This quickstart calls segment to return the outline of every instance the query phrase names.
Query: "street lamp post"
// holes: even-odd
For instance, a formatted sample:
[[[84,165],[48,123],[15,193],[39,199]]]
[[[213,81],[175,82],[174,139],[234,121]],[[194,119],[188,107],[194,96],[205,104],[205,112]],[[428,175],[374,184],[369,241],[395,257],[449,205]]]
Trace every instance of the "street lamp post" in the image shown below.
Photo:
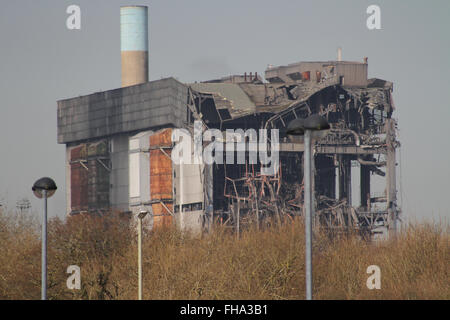
[[[36,197],[44,199],[44,212],[42,222],[42,245],[41,268],[41,299],[46,301],[47,297],[47,198],[51,197],[56,191],[57,187],[54,181],[51,178],[45,177],[36,181],[33,186],[32,189]]]
[[[314,131],[326,130],[330,128],[329,124],[324,118],[317,114],[314,114],[305,119],[296,118],[288,124],[287,133],[289,135],[299,136],[304,135],[304,185],[305,195],[304,199],[305,213],[305,240],[306,290],[306,300],[312,300],[312,220],[314,213],[312,205],[312,189],[311,178],[312,174],[311,165],[311,139],[314,135]]]
[[[138,215],[138,300],[142,300],[142,289],[143,285],[142,274],[142,220],[148,213],[148,211],[142,210],[141,211]]]

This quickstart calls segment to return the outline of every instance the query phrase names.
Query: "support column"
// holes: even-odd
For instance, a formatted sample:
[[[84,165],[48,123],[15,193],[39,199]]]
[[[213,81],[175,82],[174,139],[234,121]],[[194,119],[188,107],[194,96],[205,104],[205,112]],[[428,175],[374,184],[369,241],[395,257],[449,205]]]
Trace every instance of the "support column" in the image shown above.
[[[207,221],[206,226],[208,232],[211,232],[213,228],[214,220],[213,193],[213,164],[205,164],[204,171],[204,184],[205,204],[204,213],[206,217]]]
[[[361,164],[360,169],[360,183],[361,187],[360,192],[361,192],[360,197],[360,206],[366,208],[370,210],[369,206],[370,190],[370,171],[368,166],[364,165]]]
[[[397,228],[397,210],[396,187],[396,153],[395,136],[395,121],[392,119],[386,119],[386,140],[387,148],[386,171],[386,194],[387,200],[388,222],[388,230],[390,236],[395,236]]]
[[[345,175],[344,156],[341,154],[339,154],[338,157],[338,170],[339,190],[339,195],[338,199],[341,200],[346,196],[345,191],[345,178],[344,180]]]
[[[352,206],[352,188],[351,169],[351,160],[349,156],[346,156],[345,159],[344,164],[345,162],[345,185],[346,195],[349,207],[350,206]]]
[[[316,166],[318,169],[316,180],[318,181],[316,189],[317,193],[334,199],[336,195],[335,188],[336,190],[336,172],[333,159],[325,155],[320,154],[316,156]]]
[[[316,173],[315,156],[314,149],[315,148],[311,147],[310,156],[311,156],[310,160],[311,170],[311,204],[312,212],[316,212],[317,207],[316,204],[316,180],[317,176]],[[314,213],[311,218],[312,220],[312,226],[316,228],[316,218]]]
[[[335,198],[336,196],[336,171],[334,167],[334,163],[333,159],[330,158],[328,162],[327,163],[328,166],[333,168],[330,175],[329,179],[327,183],[328,183],[329,192],[328,196],[331,198]]]
[[[351,161],[349,157],[345,155],[339,155],[339,199],[341,200],[346,197],[348,202],[351,206]]]

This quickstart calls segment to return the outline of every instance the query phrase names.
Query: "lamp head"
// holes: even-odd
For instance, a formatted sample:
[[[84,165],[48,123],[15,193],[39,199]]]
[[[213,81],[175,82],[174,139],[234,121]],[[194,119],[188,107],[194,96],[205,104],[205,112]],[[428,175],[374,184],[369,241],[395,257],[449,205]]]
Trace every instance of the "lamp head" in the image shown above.
[[[149,212],[143,209],[141,209],[139,215],[138,213],[138,217],[139,219],[143,219],[148,213]]]
[[[47,177],[43,177],[36,181],[32,187],[33,192],[36,197],[39,198],[43,198],[44,196],[44,191],[46,191],[46,194],[47,198],[51,197],[55,192],[57,188],[56,184],[55,183],[51,178]]]
[[[304,123],[304,119],[300,118],[296,118],[290,122],[289,123],[287,127],[286,134],[289,135],[294,135],[298,136],[300,135],[304,135],[304,129],[305,131]]]
[[[307,130],[318,131],[322,130],[326,130],[330,128],[330,126],[327,120],[323,117],[318,114],[312,114],[304,120],[304,128]]]

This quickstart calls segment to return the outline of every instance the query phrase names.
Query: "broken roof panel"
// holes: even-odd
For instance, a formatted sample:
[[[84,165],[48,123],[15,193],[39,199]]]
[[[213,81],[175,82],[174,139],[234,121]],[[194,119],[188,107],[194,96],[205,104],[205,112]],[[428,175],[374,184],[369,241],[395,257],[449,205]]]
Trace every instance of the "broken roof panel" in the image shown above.
[[[384,108],[387,113],[393,109],[394,109],[391,92],[391,89],[383,87],[373,87],[369,88],[345,88],[345,90],[362,102],[368,107],[372,109],[379,108]]]
[[[218,110],[223,109],[228,109],[232,117],[239,116],[243,114],[252,113],[256,111],[256,106],[255,104],[238,84],[228,83],[195,83],[189,85],[192,89],[199,92],[212,94],[215,103]]]

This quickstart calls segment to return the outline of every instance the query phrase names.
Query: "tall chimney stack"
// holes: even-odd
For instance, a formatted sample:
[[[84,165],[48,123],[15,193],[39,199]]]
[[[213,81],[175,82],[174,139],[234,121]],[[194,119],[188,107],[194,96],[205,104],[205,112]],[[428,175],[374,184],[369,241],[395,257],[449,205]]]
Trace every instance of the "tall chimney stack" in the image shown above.
[[[130,86],[142,83],[148,82],[148,6],[122,6],[120,9],[120,22],[121,44],[121,61],[122,83],[122,87]]]
[[[342,61],[342,49],[340,46],[337,51],[337,61]]]

